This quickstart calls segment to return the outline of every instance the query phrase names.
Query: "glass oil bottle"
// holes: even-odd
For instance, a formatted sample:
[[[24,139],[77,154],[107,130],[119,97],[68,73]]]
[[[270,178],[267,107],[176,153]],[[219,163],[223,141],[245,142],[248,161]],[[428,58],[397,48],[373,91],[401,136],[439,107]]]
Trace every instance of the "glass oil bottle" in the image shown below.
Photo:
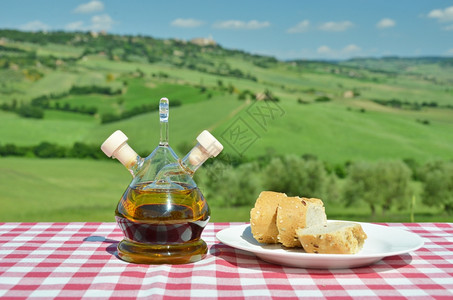
[[[179,159],[169,145],[168,140],[168,128],[169,106],[168,98],[161,98],[159,105],[160,127],[160,143],[148,157],[142,159],[127,143],[127,138],[121,131],[117,131],[108,138],[101,147],[107,156],[117,158],[130,172],[133,178],[120,200],[115,211],[115,218],[124,235],[124,239],[118,244],[118,256],[128,262],[146,264],[183,264],[200,260],[207,254],[207,245],[201,238],[202,231],[210,220],[210,209],[203,195],[192,178],[193,174],[208,158],[217,156],[224,148],[206,129],[197,138],[197,144],[183,159]]]

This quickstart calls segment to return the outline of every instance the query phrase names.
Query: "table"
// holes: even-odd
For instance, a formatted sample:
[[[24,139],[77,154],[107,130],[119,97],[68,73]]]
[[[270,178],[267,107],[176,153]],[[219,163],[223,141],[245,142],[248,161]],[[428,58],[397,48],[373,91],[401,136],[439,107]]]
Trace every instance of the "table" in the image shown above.
[[[116,246],[123,236],[116,223],[0,223],[0,298],[39,298],[43,299],[64,298],[173,299],[207,299],[220,298],[227,299],[306,298],[364,299],[385,298],[394,300],[404,298],[425,299],[429,298],[444,299],[453,299],[453,223],[388,223],[382,224],[415,232],[424,239],[425,245],[414,253],[390,257],[368,267],[336,270],[317,270],[285,267],[264,262],[250,253],[232,248],[217,241],[215,235],[219,230],[244,223],[209,223],[203,233],[203,239],[208,243],[209,253],[204,260],[188,265],[136,265],[123,262],[115,256]]]

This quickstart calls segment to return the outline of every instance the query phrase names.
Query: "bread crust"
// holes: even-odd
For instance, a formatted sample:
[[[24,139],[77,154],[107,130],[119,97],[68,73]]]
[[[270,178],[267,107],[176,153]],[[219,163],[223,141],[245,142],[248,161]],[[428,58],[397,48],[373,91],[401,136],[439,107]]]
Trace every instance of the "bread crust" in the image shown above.
[[[278,243],[278,230],[276,225],[276,221],[277,209],[280,203],[283,199],[287,198],[286,194],[282,193],[275,192],[269,191],[262,191],[259,196],[255,203],[255,205],[252,209],[250,213],[250,218],[251,230],[254,237],[258,242],[263,243]]]
[[[361,225],[357,223],[345,222],[333,222],[328,225],[333,228],[327,232],[323,232],[322,228],[316,233],[307,233],[307,231],[302,228],[295,230],[304,249],[308,253],[335,254],[356,254],[362,249],[364,242],[367,237],[366,233],[363,230]],[[342,226],[337,229],[336,230],[335,225]],[[313,231],[312,227],[309,231]]]
[[[304,228],[311,224],[323,225],[327,222],[323,203],[320,199],[312,198],[287,197],[284,201],[280,201],[277,212],[276,223],[278,231],[277,241],[286,247],[302,247],[300,240],[297,236],[296,231],[299,228]]]

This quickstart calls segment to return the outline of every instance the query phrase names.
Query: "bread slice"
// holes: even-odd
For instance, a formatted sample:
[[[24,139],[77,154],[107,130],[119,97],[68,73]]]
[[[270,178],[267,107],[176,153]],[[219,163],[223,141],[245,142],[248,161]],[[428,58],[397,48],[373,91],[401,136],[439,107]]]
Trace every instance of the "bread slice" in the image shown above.
[[[278,233],[277,240],[286,247],[302,247],[296,233],[296,229],[314,226],[323,226],[328,223],[323,203],[320,199],[312,198],[288,197],[279,203],[279,207],[278,207],[276,224],[277,224]]]
[[[361,250],[367,235],[363,230],[361,225],[357,223],[347,222],[330,222],[325,226],[312,226],[305,228],[300,228],[296,230],[300,242],[307,253],[338,254],[353,254],[357,253]]]
[[[277,209],[280,202],[287,197],[286,194],[282,193],[268,191],[264,191],[260,193],[260,194],[255,204],[250,213],[250,217],[251,229],[253,235],[256,240],[261,243],[276,243],[279,241],[277,240],[278,230],[276,224],[276,219]]]

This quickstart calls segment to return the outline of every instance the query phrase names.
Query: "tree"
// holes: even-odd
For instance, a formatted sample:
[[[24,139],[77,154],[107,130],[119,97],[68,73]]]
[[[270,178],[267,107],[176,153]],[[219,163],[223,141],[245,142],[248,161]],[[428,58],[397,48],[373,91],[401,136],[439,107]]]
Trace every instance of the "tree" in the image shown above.
[[[52,144],[48,142],[42,142],[33,149],[33,153],[38,157],[43,158],[58,158],[65,157],[65,148],[59,146],[55,144]]]
[[[218,205],[227,206],[248,206],[253,205],[260,191],[262,190],[259,175],[259,168],[257,163],[250,163],[242,164],[235,168],[230,164],[216,161],[205,168],[204,167],[202,172],[197,174],[196,180],[198,181],[200,187],[207,198],[217,201]]]
[[[388,211],[392,206],[397,205],[400,209],[406,207],[409,201],[409,196],[411,191],[410,186],[411,171],[402,161],[382,161],[373,163],[367,162],[357,162],[352,164],[349,168],[343,191],[343,199],[348,207],[358,202],[363,201],[369,205],[373,216],[376,214],[377,207],[381,207],[384,212]]]
[[[445,162],[437,161],[428,163],[423,168],[423,175],[421,179],[424,183],[424,186],[422,196],[422,202],[427,205],[432,206],[441,206],[450,216],[453,212],[453,162]]]
[[[340,193],[338,185],[338,181],[336,176],[335,174],[331,174],[327,177],[325,186],[324,193],[322,197],[324,203],[338,203],[340,200]]]
[[[75,142],[72,147],[69,151],[69,157],[82,158],[92,158],[97,159],[105,157],[97,145],[89,145],[79,142]]]
[[[263,184],[265,189],[279,192],[283,192],[290,196],[316,197],[320,198],[323,196],[326,185],[326,172],[323,163],[316,159],[310,159],[306,160],[296,155],[288,155],[286,156],[273,158],[263,172]]]
[[[381,194],[383,198],[382,209],[383,207],[384,212],[389,210],[393,205],[397,205],[398,209],[406,208],[409,202],[409,199],[412,194],[412,191],[410,187],[410,182],[412,175],[411,170],[401,161],[389,161],[377,164],[377,172],[378,172],[382,189]]]
[[[44,111],[41,108],[26,104],[22,104],[17,110],[17,113],[21,116],[28,118],[31,118],[42,119],[44,115]]]
[[[28,150],[29,150],[28,147],[26,147],[22,146],[22,147],[14,145],[15,144],[8,144],[4,145],[0,145],[0,156],[25,156]]]

